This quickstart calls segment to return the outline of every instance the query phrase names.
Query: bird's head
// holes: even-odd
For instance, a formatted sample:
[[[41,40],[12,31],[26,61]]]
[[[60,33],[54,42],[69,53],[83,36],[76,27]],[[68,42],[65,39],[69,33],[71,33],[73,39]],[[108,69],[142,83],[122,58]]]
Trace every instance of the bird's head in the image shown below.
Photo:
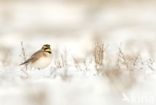
[[[52,53],[51,48],[49,44],[44,44],[46,45],[43,45],[41,50],[50,54]]]

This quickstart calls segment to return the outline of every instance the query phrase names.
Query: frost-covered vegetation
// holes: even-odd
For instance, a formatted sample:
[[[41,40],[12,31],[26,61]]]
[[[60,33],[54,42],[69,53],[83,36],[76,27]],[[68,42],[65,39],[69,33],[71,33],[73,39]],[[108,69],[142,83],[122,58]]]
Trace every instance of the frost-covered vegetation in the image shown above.
[[[0,0],[0,105],[106,105],[155,105],[156,101],[155,87],[156,75],[156,68],[155,55],[156,50],[155,46],[156,34],[155,28],[156,24],[155,4],[154,0],[91,0],[75,0],[74,2],[71,0],[38,0],[40,1],[32,0]],[[52,62],[47,68],[40,70],[18,65],[36,51],[41,48],[42,45],[47,43],[51,45],[53,54]]]

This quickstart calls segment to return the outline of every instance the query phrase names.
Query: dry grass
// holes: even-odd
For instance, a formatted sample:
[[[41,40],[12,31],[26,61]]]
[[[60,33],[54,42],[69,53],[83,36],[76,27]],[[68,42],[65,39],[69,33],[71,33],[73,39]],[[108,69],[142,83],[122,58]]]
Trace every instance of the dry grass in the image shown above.
[[[85,59],[81,58],[73,57],[74,65],[77,69],[78,70],[84,71],[83,70],[80,65],[83,64],[85,64]]]
[[[111,76],[107,75],[108,74],[110,74],[108,73],[106,71],[106,74],[108,78],[109,78],[112,83],[113,81],[113,85],[114,83],[116,87],[117,86],[118,89],[121,90],[128,89],[132,87],[136,84],[138,78],[137,77],[138,74],[136,74],[140,71],[137,71],[136,66],[137,68],[137,63],[141,61],[139,61],[140,56],[137,54],[132,54],[134,53],[129,54],[125,54],[121,49],[120,47],[119,50],[119,54],[118,54],[119,56],[118,57],[116,71],[116,72],[120,73],[118,75],[110,70],[110,73],[111,74],[114,76]]]
[[[114,58],[108,54],[107,50],[104,46],[104,42],[101,39],[103,38],[97,37],[93,39],[95,40],[94,41],[93,56],[91,57],[94,57],[95,67],[96,70],[98,75],[108,79],[108,80],[112,86],[119,90],[129,89],[130,88],[134,86],[137,82],[138,68],[137,70],[138,64],[138,62],[142,62],[140,57],[139,54],[137,54],[129,52],[130,53],[124,52],[120,47],[116,56],[118,57]],[[63,73],[58,75],[64,80],[68,80],[70,77],[68,70],[70,65],[68,65],[68,52],[66,51],[62,52],[64,53],[57,52],[57,56],[55,57],[54,62],[55,67],[53,67],[52,69],[59,70]],[[74,66],[79,70],[83,71],[85,70],[84,68],[82,69],[80,65],[82,65],[83,64],[86,68],[86,70],[90,70],[88,69],[87,69],[89,65],[86,64],[87,57],[84,59],[79,59],[75,57],[73,57]],[[22,42],[21,45],[21,46],[23,58],[25,61],[26,57],[24,46]],[[152,62],[147,63],[147,66],[153,70],[152,66],[151,66],[153,63],[151,59],[150,61]],[[23,71],[27,76],[28,76],[27,72]],[[108,59],[113,59],[111,60]],[[56,73],[56,71],[54,72]]]
[[[27,57],[26,59],[26,54],[23,42],[21,42],[21,52],[23,60],[26,61]],[[21,69],[21,71],[27,76],[25,77],[21,77],[24,78],[28,78],[29,76],[29,74],[27,72],[28,68],[26,64],[25,66],[25,69]]]
[[[23,43],[22,41],[21,43],[21,48],[23,61],[26,61],[27,60],[25,50]],[[25,65],[25,69],[27,70],[27,65]]]
[[[108,69],[108,70],[104,72],[104,75],[108,80],[113,89],[117,90],[118,91],[123,91],[129,89],[135,85],[136,81],[136,76],[134,72],[128,71],[124,71],[119,68],[111,68],[113,69]]]
[[[67,51],[66,50],[62,53],[64,54],[58,54],[55,60],[54,59],[55,67],[57,70],[63,70],[63,74],[60,74],[60,75],[63,80],[67,80],[71,77],[68,75],[68,62],[67,55]]]
[[[56,60],[55,59],[55,64],[56,68],[64,68],[66,65],[67,61],[65,59],[64,55],[62,53],[59,58],[58,56]]]
[[[94,40],[94,44],[95,44],[93,52],[94,56],[95,63],[96,65],[95,66],[98,73],[101,73],[102,71],[103,64],[104,60],[104,45],[101,39],[102,38],[96,37]]]
[[[108,52],[105,52],[104,45],[102,41],[98,39],[98,41],[96,38],[94,48],[93,55],[95,59],[95,66],[98,74],[104,76],[104,78],[108,79],[108,80],[112,87],[116,89],[121,91],[122,90],[128,89],[134,86],[135,83],[136,85],[137,79],[137,74],[136,70],[137,64],[139,61],[140,56],[137,54],[132,54],[134,53],[128,54],[124,53],[121,49],[120,47],[118,53],[117,58],[113,58],[113,61],[109,60],[110,58],[111,60],[111,56],[107,56],[110,54],[105,54]],[[104,62],[108,62],[108,64],[104,64]],[[104,57],[104,55],[106,56],[108,57]]]
[[[136,69],[138,58],[139,58],[138,55],[133,54],[131,55],[127,55],[123,53],[121,49],[119,51],[118,61],[117,59],[116,65],[115,65],[111,67],[103,67],[103,76],[107,78],[112,86],[114,88],[121,91],[129,89],[135,85],[137,81],[137,74]]]
[[[119,52],[118,56],[117,65],[119,68],[123,68],[129,70],[135,70],[136,65],[137,67],[137,62],[140,56],[137,54],[132,54],[134,53],[128,54],[124,54],[124,52],[120,49],[122,48],[119,48]]]

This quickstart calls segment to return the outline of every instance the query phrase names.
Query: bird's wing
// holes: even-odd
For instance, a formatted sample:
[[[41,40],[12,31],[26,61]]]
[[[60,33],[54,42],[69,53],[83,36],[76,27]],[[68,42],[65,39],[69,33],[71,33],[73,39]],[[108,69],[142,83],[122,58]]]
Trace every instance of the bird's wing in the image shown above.
[[[43,54],[40,50],[35,53],[28,59],[24,62],[19,65],[28,64],[29,62],[33,62],[32,63],[38,60],[38,58],[39,60],[42,55],[43,57]]]
[[[43,52],[39,50],[40,51],[38,51],[31,56],[30,60],[32,63],[38,60],[39,59],[41,59],[39,58],[43,56]]]

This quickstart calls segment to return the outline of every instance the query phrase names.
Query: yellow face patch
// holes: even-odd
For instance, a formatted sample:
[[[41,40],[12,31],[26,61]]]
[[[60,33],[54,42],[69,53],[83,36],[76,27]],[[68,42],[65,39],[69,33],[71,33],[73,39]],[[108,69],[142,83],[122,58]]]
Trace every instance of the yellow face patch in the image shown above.
[[[46,44],[44,46],[43,44],[42,51],[47,52],[51,54],[51,50],[50,45]]]
[[[52,54],[51,49],[45,49],[44,52],[47,52],[51,54],[51,52]]]

